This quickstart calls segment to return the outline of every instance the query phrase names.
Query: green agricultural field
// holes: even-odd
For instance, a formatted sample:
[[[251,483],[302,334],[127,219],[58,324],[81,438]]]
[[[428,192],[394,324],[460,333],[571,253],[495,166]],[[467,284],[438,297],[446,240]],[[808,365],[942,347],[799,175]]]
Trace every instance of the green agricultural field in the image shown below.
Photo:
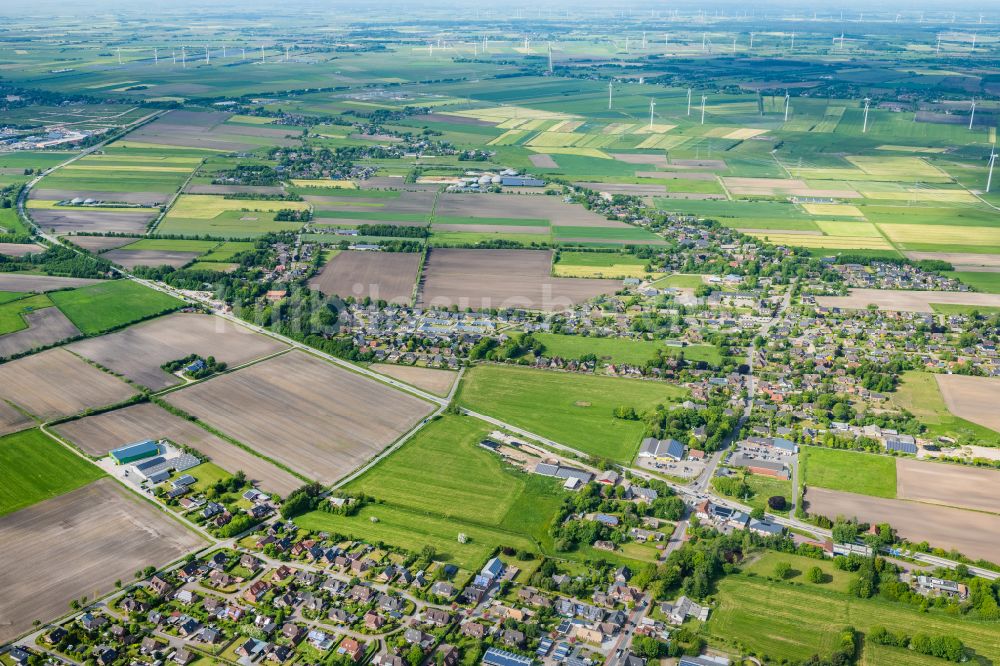
[[[1000,273],[978,272],[956,272],[952,271],[945,274],[959,280],[980,292],[1000,294]]]
[[[15,208],[10,208],[6,209],[0,209],[0,233],[13,234],[29,234],[29,231],[18,215]]]
[[[649,261],[636,256],[619,252],[582,252],[564,251],[559,253],[558,263],[574,266],[599,267],[608,267],[624,265],[633,266],[645,266]]]
[[[804,660],[814,654],[829,655],[834,650],[840,629],[848,625],[864,633],[876,625],[886,626],[890,631],[914,633],[918,630],[933,635],[956,635],[981,658],[992,664],[1000,657],[1000,643],[996,639],[996,624],[971,620],[937,611],[923,612],[914,606],[877,599],[861,599],[806,582],[778,582],[740,574],[726,576],[718,584],[715,596],[718,602],[706,626],[710,638],[730,643],[736,641],[769,663]],[[909,666],[931,663],[921,658],[912,659],[910,651],[888,648],[875,650],[883,660],[870,660],[868,652],[873,646],[866,646],[862,662],[868,666],[887,664]]]
[[[561,226],[552,228],[556,241],[566,241],[570,239],[584,241],[608,241],[623,244],[634,242],[657,244],[664,243],[663,239],[649,231],[638,227],[594,227]]]
[[[463,406],[494,417],[589,454],[606,457],[622,462],[630,462],[636,454],[644,429],[642,422],[614,419],[613,412],[617,406],[633,407],[639,413],[685,398],[686,390],[665,383],[545,371],[525,368],[487,365],[473,368],[464,375],[456,400]]]
[[[250,242],[229,241],[222,243],[200,258],[200,262],[229,262],[236,254],[253,249],[254,244]]]
[[[37,429],[31,429],[0,437],[0,516],[10,513],[83,486],[103,476],[99,468],[64,447]]]
[[[817,487],[879,497],[892,498],[896,497],[896,473],[895,458],[888,456],[812,446],[805,446],[801,448],[800,461],[801,477],[807,487]]]
[[[51,300],[44,294],[28,295],[24,298],[3,303],[0,307],[0,335],[11,333],[28,328],[23,315],[36,310],[52,306]]]
[[[183,302],[171,296],[143,286],[133,281],[124,279],[105,282],[68,291],[51,292],[50,297],[53,302],[85,335],[96,335],[144,319],[178,309],[184,306]]]
[[[150,238],[145,238],[120,248],[127,250],[140,250],[163,251],[186,252],[208,252],[220,244],[216,241],[191,240]]]
[[[623,363],[641,366],[655,358],[657,350],[663,350],[668,356],[677,357],[683,355],[686,360],[695,362],[702,361],[715,365],[721,364],[722,357],[719,349],[712,345],[690,345],[683,347],[669,346],[656,341],[593,337],[544,333],[537,333],[533,336],[545,346],[544,355],[576,359],[590,353],[596,354],[601,359],[616,363]]]
[[[1000,446],[1000,433],[952,414],[946,406],[933,374],[919,371],[909,371],[903,374],[901,383],[896,392],[890,394],[892,402],[898,407],[912,413],[927,429],[927,435],[934,438],[941,437],[949,437],[963,443],[974,443],[990,446]],[[958,306],[970,310],[967,306]]]

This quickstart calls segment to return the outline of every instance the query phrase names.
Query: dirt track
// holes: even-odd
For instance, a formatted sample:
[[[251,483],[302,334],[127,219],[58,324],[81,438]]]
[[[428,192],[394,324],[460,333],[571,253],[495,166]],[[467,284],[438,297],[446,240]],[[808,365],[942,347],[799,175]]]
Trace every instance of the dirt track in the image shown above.
[[[199,314],[175,313],[136,325],[115,333],[85,340],[69,345],[71,350],[153,390],[159,390],[181,383],[178,378],[165,372],[161,367],[164,363],[196,354],[205,358],[211,356],[234,367],[288,348],[284,344],[217,317]]]
[[[145,439],[166,439],[195,449],[215,464],[232,473],[243,471],[252,482],[258,482],[263,490],[285,496],[302,485],[302,481],[286,471],[214,435],[195,424],[171,413],[152,403],[145,403],[66,423],[55,427],[55,431],[87,453],[96,456],[103,456],[112,448]]]
[[[431,411],[431,404],[301,352],[292,352],[169,394],[167,401],[260,452],[310,478],[328,485],[351,471],[387,446]]]
[[[121,402],[136,393],[129,385],[117,378],[94,367],[62,348],[57,348],[0,365],[0,398],[13,402],[29,413],[46,420],[76,414],[86,409],[101,407]]]
[[[935,378],[945,403],[952,414],[1000,432],[1000,412],[997,407],[997,399],[1000,394],[1000,378],[936,374]]]
[[[343,251],[331,259],[317,276],[309,281],[310,288],[319,290],[329,296],[335,295],[345,298],[352,296],[361,299],[369,295],[373,300],[381,299],[398,304],[410,304],[421,256],[417,253],[402,253]]]
[[[0,542],[3,546],[3,564],[0,571],[0,644],[29,630],[34,619],[45,621],[68,612],[70,600],[86,596],[90,598],[112,591],[114,580],[131,581],[136,570],[149,566],[162,566],[205,543],[196,534],[106,477],[67,494],[40,503],[0,518]]]
[[[879,498],[818,488],[809,488],[805,497],[807,510],[811,514],[821,514],[832,519],[840,515],[847,517],[856,517],[865,522],[888,522],[899,532],[900,536],[912,542],[926,541],[933,546],[948,550],[955,549],[974,559],[995,559],[1000,551],[1000,516],[903,500]]]
[[[551,253],[547,251],[509,250],[434,249],[429,252],[424,271],[423,285],[418,296],[418,305],[433,305],[471,307],[475,309],[514,307],[557,312],[601,294],[612,293],[621,286],[621,281],[596,279],[560,278],[550,276]]]
[[[27,329],[0,336],[0,358],[4,358],[40,347],[47,346],[80,334],[79,330],[57,307],[50,307],[24,314],[24,319],[28,325]]]

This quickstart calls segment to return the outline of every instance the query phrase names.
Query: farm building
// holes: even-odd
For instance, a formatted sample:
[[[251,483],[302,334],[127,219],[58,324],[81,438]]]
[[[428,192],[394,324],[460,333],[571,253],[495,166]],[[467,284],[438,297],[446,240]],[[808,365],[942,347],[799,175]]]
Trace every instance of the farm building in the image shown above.
[[[680,442],[674,439],[661,440],[651,437],[647,437],[642,442],[638,456],[642,457],[653,458],[659,460],[664,460],[679,461],[683,459],[685,452],[685,446]]]
[[[159,455],[163,453],[163,449],[158,443],[151,440],[145,440],[112,450],[110,454],[117,464],[125,464]]]

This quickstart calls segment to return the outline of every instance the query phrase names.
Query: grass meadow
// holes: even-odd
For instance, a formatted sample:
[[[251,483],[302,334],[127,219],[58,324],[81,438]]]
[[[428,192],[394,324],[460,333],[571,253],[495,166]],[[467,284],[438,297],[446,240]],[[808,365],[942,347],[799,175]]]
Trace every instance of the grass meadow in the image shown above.
[[[495,417],[588,454],[605,457],[622,462],[630,462],[636,454],[644,429],[642,422],[614,419],[613,410],[619,406],[629,406],[641,413],[659,405],[682,400],[686,395],[686,389],[658,382],[544,371],[525,368],[486,365],[472,368],[464,376],[457,397],[458,402],[469,409]]]
[[[895,457],[813,446],[805,446],[801,448],[800,473],[807,487],[817,487],[878,497],[891,498],[896,497],[896,476]]]

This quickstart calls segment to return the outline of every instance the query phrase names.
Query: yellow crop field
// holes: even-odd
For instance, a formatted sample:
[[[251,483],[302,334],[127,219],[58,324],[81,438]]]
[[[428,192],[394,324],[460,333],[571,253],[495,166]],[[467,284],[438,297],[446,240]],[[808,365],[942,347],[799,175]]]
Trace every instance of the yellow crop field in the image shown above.
[[[880,228],[892,241],[903,244],[910,243],[952,245],[1000,246],[1000,227],[963,226],[941,225],[907,224],[880,224]]]
[[[225,212],[244,210],[262,212],[274,212],[284,209],[306,210],[310,208],[308,202],[300,201],[278,201],[226,199],[222,196],[202,195],[180,195],[166,217],[193,219],[211,219]]]
[[[847,204],[801,204],[805,211],[812,215],[831,216],[859,217],[863,218],[865,216],[860,209],[855,206]]]
[[[266,117],[241,115],[242,114],[236,114],[228,118],[226,122],[249,124],[257,124],[261,125],[273,123],[275,119]]]
[[[948,177],[944,172],[918,157],[866,156],[850,156],[845,158],[867,174],[879,176],[898,176],[904,180],[911,180],[922,177],[935,178]]]
[[[587,134],[567,132],[549,132],[542,132],[531,138],[526,144],[529,146],[545,146],[568,147],[573,146],[584,139],[589,138]]]
[[[573,155],[603,159],[613,159],[610,155],[600,150],[592,148],[564,147],[534,147],[528,146],[531,150],[538,153],[555,154]]]
[[[666,124],[659,124],[655,123],[652,125],[643,125],[639,128],[633,131],[634,134],[664,134],[677,127],[676,125]]]
[[[59,206],[59,201],[49,200],[34,200],[32,199],[27,201],[27,208],[35,210],[45,210],[49,209],[70,211],[89,210],[99,210],[102,214],[131,213],[141,212],[148,209],[135,207],[115,206]]]
[[[291,179],[293,185],[301,187],[317,187],[328,188],[351,189],[357,189],[357,185],[353,182],[349,180],[323,179]]]
[[[630,265],[616,264],[609,266],[581,266],[556,263],[553,267],[553,274],[558,277],[591,278],[645,278],[647,274],[642,265]],[[666,273],[652,273],[653,278],[657,279],[666,275]]]
[[[865,189],[860,191],[867,199],[878,199],[894,201],[953,203],[965,203],[974,204],[978,202],[975,196],[968,192],[963,190],[915,190],[911,188],[907,191],[890,192]]]
[[[558,122],[549,129],[550,132],[572,132],[583,125],[585,121],[578,121],[566,120]]]
[[[766,240],[771,243],[792,246],[812,248],[859,249],[892,249],[891,245],[882,237],[830,236],[806,234],[787,234],[768,232],[754,232],[749,235]]]
[[[672,149],[686,142],[690,137],[678,135],[654,135],[646,138],[636,147],[648,149]]]
[[[875,225],[869,222],[837,221],[817,221],[815,224],[826,234],[832,236],[838,236],[864,238],[880,238],[882,237]]]
[[[146,172],[181,173],[189,173],[192,169],[188,167],[166,166],[132,164],[118,165],[106,165],[89,163],[87,164],[80,164],[74,163],[61,168],[70,171],[113,171]]]
[[[730,132],[722,137],[723,138],[735,140],[746,140],[758,135],[765,134],[768,130],[751,128],[740,128]]]

